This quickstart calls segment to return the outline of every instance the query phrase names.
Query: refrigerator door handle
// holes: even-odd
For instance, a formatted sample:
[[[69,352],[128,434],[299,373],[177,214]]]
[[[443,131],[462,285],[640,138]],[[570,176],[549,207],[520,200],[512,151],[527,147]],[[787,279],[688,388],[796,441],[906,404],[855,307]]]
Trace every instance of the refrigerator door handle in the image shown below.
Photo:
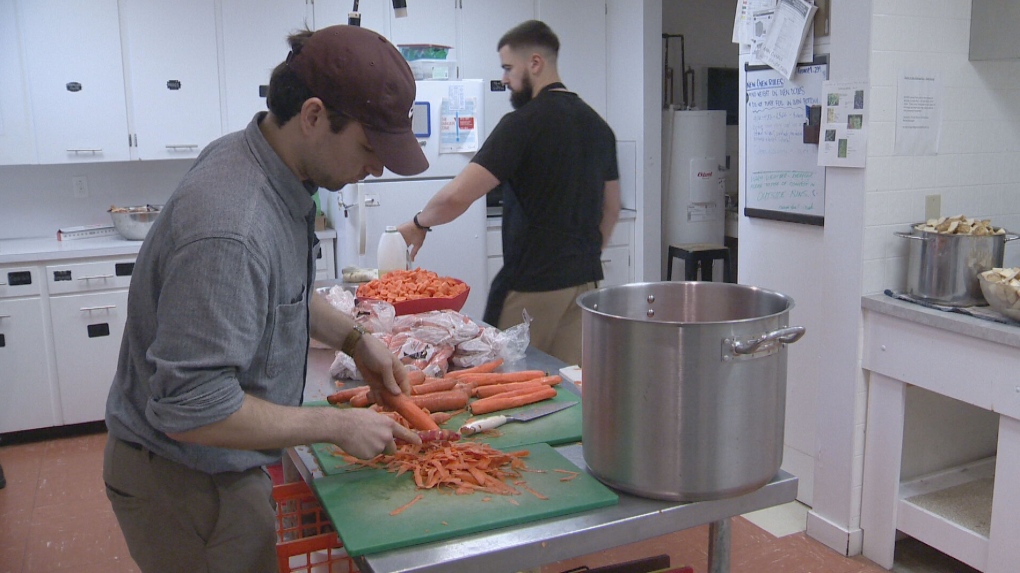
[[[356,186],[356,201],[360,208],[358,210],[358,252],[359,256],[365,255],[366,251],[367,235],[365,205],[366,207],[364,183],[359,182]]]

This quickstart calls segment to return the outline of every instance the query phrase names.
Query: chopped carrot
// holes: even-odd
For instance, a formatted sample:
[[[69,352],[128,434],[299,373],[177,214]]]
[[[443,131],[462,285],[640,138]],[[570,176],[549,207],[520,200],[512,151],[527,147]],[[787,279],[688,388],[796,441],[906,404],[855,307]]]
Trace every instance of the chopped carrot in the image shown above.
[[[392,271],[379,278],[359,286],[356,292],[356,297],[380,300],[392,303],[407,300],[413,300],[427,298],[453,298],[462,294],[467,290],[467,285],[461,281],[448,277],[439,277],[437,273],[418,268],[413,270],[400,270]]]
[[[398,515],[404,511],[412,506],[419,501],[425,497],[421,494],[418,494],[409,502],[398,508],[394,510],[389,513],[392,517]]]

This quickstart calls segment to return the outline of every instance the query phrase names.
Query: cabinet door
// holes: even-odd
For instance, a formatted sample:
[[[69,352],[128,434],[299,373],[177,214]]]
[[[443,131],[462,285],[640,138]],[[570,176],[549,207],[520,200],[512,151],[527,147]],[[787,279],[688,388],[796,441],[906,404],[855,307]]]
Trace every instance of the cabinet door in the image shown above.
[[[392,11],[392,3],[388,0],[367,0],[359,3],[359,12],[361,16],[360,26],[374,31],[388,38],[390,37],[389,16]],[[353,5],[352,0],[315,0],[313,5],[314,19],[314,29],[319,29],[338,24],[347,24],[349,13]]]
[[[52,381],[49,370],[48,346],[44,326],[42,303],[39,296],[25,299],[0,300],[0,373],[0,429],[0,433],[55,426],[60,424],[53,397]]]
[[[221,29],[223,44],[223,71],[225,91],[226,133],[244,129],[256,113],[267,109],[265,96],[272,70],[285,59],[290,49],[286,39],[289,35],[306,27],[312,28],[311,14],[305,0],[276,0],[272,2],[259,2],[257,9],[253,9],[251,0],[221,0]]]
[[[22,0],[17,2],[24,45],[24,57],[40,163],[65,163],[111,161],[125,161],[130,159],[120,31],[117,0],[82,0],[75,2],[60,0]]]
[[[559,74],[567,88],[576,93],[604,118],[607,110],[606,5],[604,1],[578,0],[538,0],[538,18],[547,23],[557,35],[560,41],[558,64]]]
[[[457,48],[456,0],[415,0],[407,3],[407,17],[396,18],[393,11],[389,11],[390,39],[393,44],[435,44]],[[455,50],[448,58],[458,58],[460,50]],[[452,73],[450,79],[455,79]]]
[[[456,55],[460,69],[460,77],[468,79],[482,79],[484,83],[485,129],[484,138],[493,129],[504,115],[512,110],[509,90],[502,89],[502,70],[497,49],[498,40],[510,29],[520,23],[535,18],[535,0],[461,0],[461,8],[459,16],[460,41]]]
[[[625,284],[631,282],[630,273],[630,251],[628,247],[622,246],[606,247],[602,252],[601,257],[604,279],[599,285],[600,287],[615,286]]]
[[[0,83],[3,87],[0,91],[0,165],[32,164],[37,162],[35,139],[31,118],[27,88],[24,77],[24,67],[21,46],[19,42],[15,4],[14,0],[0,0]]]
[[[222,134],[215,9],[214,0],[177,0],[173,2],[153,2],[149,0],[124,0],[125,58],[125,74],[129,78],[132,128],[136,138],[137,159],[170,159],[196,157],[203,147]]]
[[[61,408],[64,424],[70,424],[104,420],[107,396],[116,370],[120,345],[126,320],[128,291],[115,291],[50,297],[50,306]]]

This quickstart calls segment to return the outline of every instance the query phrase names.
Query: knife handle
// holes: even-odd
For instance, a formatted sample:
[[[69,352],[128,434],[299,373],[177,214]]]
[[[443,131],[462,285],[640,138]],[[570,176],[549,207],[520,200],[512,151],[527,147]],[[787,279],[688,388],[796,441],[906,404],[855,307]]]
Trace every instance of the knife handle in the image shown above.
[[[469,423],[460,428],[460,433],[463,435],[470,435],[487,430],[494,429],[501,426],[507,422],[507,417],[503,415],[496,415]]]

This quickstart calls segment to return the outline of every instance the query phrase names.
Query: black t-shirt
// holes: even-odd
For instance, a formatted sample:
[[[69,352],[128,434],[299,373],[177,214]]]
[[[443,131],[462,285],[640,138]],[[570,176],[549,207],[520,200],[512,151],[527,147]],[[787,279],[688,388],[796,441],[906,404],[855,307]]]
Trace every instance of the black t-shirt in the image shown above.
[[[503,185],[504,212],[502,229],[504,266],[496,280],[512,290],[526,292],[550,291],[597,281],[603,278],[600,258],[602,238],[599,226],[602,218],[604,184],[619,179],[614,134],[606,122],[573,92],[545,90],[521,108],[504,116],[472,160],[491,172]]]

